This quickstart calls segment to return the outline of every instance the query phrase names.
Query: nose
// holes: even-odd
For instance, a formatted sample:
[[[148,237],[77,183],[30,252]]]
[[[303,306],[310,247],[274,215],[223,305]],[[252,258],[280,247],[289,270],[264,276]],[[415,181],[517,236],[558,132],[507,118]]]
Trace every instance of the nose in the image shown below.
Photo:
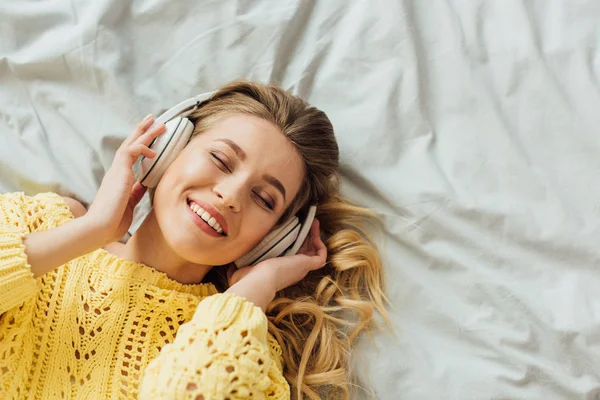
[[[241,185],[237,184],[233,182],[223,182],[214,187],[213,191],[216,195],[221,201],[224,206],[229,208],[233,212],[239,212],[241,209],[241,194],[242,190]]]

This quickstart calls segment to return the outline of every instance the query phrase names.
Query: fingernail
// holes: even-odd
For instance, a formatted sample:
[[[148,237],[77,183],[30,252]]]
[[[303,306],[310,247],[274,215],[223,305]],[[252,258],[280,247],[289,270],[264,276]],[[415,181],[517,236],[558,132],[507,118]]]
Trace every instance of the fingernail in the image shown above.
[[[152,114],[148,114],[144,119],[143,121],[147,121],[151,119],[150,118],[152,117]]]

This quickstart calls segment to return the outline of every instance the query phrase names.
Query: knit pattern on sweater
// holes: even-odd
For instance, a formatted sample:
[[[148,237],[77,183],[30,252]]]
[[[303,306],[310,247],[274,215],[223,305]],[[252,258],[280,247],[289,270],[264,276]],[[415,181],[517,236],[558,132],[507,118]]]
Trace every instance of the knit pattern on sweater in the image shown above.
[[[31,197],[21,193],[0,194],[0,399],[248,399],[290,399],[290,389],[282,374],[283,365],[280,346],[267,331],[267,320],[262,310],[243,298],[227,293],[218,293],[212,284],[182,284],[151,267],[122,258],[100,249],[73,260],[35,279],[27,260],[23,239],[29,233],[50,229],[69,222],[74,217],[61,197],[53,193],[42,193]]]

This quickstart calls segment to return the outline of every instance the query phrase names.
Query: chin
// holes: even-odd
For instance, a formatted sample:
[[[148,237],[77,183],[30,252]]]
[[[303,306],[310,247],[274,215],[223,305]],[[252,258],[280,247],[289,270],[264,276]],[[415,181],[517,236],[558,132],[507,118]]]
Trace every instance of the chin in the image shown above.
[[[189,235],[183,230],[178,228],[177,224],[172,221],[168,229],[163,231],[164,238],[167,244],[173,251],[177,255],[188,262],[196,264],[216,266],[221,265],[226,265],[236,260],[230,256],[225,256],[231,253],[230,246],[226,246],[222,243],[215,244],[208,241],[204,241],[194,235]]]
[[[164,235],[165,240],[169,247],[180,257],[192,263],[206,265],[213,264],[213,258],[211,254],[219,253],[219,249],[208,243],[202,243],[194,236],[186,235],[182,229],[170,229],[168,234]]]

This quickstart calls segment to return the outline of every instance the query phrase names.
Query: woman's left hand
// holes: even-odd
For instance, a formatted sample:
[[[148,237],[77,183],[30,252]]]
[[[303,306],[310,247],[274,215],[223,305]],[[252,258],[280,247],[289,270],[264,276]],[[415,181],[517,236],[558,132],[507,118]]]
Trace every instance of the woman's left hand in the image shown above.
[[[298,251],[296,255],[278,257],[265,260],[255,265],[237,269],[232,265],[227,272],[228,281],[230,287],[227,291],[243,296],[265,310],[267,306],[273,299],[277,292],[298,282],[307,275],[309,271],[319,269],[325,265],[327,257],[327,249],[320,236],[319,222],[316,218],[311,225],[310,233]]]

